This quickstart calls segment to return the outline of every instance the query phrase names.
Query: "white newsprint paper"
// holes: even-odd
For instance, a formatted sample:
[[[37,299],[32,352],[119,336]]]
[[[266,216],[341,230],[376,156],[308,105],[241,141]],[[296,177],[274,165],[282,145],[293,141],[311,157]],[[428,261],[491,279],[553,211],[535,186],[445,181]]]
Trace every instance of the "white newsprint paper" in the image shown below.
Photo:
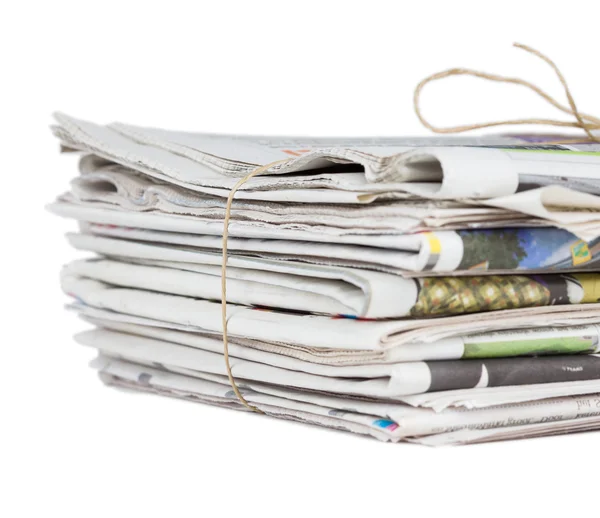
[[[53,131],[65,152],[79,153],[79,168],[67,189],[48,208],[57,215],[75,220],[79,228],[66,236],[71,246],[89,256],[66,264],[60,276],[61,288],[70,298],[68,308],[93,327],[74,338],[99,354],[92,364],[106,385],[246,411],[229,379],[232,375],[245,399],[268,416],[333,428],[391,442],[407,441],[433,446],[474,443],[600,429],[600,144],[555,145],[540,136],[523,135],[468,138],[328,138],[249,136],[181,132],[116,123],[101,125],[57,113]],[[241,186],[229,202],[232,187],[259,168],[265,168]],[[225,363],[223,344],[224,325],[228,335],[229,364]],[[222,253],[226,217],[229,222],[226,258]]]

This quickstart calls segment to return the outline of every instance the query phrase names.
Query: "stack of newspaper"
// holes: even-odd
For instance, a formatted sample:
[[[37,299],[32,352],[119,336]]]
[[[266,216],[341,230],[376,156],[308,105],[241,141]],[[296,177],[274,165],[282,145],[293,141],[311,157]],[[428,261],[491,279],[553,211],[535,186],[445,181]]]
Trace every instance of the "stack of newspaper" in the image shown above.
[[[265,414],[368,435],[387,441],[409,441],[432,445],[467,443],[600,429],[600,145],[545,145],[542,137],[331,139],[232,136],[176,132],[117,124],[97,125],[59,114],[53,130],[65,150],[81,152],[80,174],[50,208],[54,213],[79,221],[80,231],[67,236],[74,248],[94,253],[93,258],[67,264],[62,273],[62,287],[73,299],[70,308],[96,327],[77,336],[77,342],[99,350],[93,364],[106,384],[244,410],[229,382],[223,352],[221,313],[222,238],[227,199],[237,182],[260,166],[278,162],[243,185],[233,199],[229,228],[227,270],[227,325],[232,372],[245,399]]]

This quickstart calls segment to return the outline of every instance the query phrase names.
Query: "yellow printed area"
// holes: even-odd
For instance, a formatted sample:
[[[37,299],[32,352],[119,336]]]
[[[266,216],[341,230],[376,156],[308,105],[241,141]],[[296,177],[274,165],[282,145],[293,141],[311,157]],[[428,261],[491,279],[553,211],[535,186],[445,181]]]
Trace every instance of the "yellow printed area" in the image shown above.
[[[579,281],[582,287],[583,291],[583,298],[579,303],[594,303],[600,301],[600,276],[597,274],[573,274],[572,276]]]
[[[438,237],[432,232],[426,232],[425,235],[426,239],[427,239],[431,254],[440,254],[441,252],[441,243]]]
[[[577,266],[586,263],[592,259],[592,255],[586,242],[581,240],[571,245],[571,251],[573,266]]]

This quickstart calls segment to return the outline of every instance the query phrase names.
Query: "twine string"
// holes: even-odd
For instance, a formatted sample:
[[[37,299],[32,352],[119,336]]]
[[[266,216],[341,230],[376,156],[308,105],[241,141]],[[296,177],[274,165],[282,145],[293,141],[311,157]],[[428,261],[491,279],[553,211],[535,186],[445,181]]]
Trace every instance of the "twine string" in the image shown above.
[[[415,112],[421,123],[427,128],[436,133],[446,134],[461,133],[477,129],[513,125],[523,125],[528,124],[561,127],[570,127],[582,129],[588,137],[570,140],[567,142],[593,142],[600,143],[600,138],[591,132],[600,129],[600,119],[579,111],[565,79],[556,64],[542,53],[526,45],[515,43],[515,47],[530,53],[544,61],[553,69],[562,85],[569,103],[569,107],[563,105],[554,98],[533,83],[520,78],[510,77],[464,68],[454,68],[433,74],[422,80],[415,89],[413,98]],[[519,85],[532,91],[559,110],[575,117],[576,122],[570,122],[553,119],[535,118],[504,120],[447,127],[437,127],[430,123],[422,114],[420,104],[421,93],[424,87],[429,83],[450,77],[461,75],[466,75],[495,82]]]
[[[250,410],[261,414],[265,413],[248,402],[241,393],[238,387],[232,372],[229,355],[227,305],[227,273],[228,245],[229,225],[233,200],[237,190],[252,178],[268,170],[272,167],[283,163],[290,160],[286,159],[273,162],[263,166],[258,167],[237,182],[231,190],[229,194],[225,209],[224,224],[222,240],[222,258],[221,281],[221,298],[223,351],[227,373],[230,384],[235,394],[241,403]]]
[[[554,144],[590,142],[600,143],[600,138],[591,132],[600,129],[600,119],[579,111],[565,79],[563,75],[555,63],[542,53],[526,45],[515,43],[515,47],[530,53],[547,63],[554,71],[563,87],[568,101],[568,107],[563,105],[536,85],[521,78],[508,77],[465,68],[454,68],[433,74],[422,80],[414,90],[414,108],[417,116],[423,125],[435,133],[447,134],[460,133],[485,128],[513,125],[537,125],[578,128],[586,132],[586,137],[552,142]],[[466,75],[495,82],[515,84],[526,88],[532,91],[562,112],[575,117],[576,122],[570,122],[552,119],[534,118],[496,121],[448,127],[436,127],[423,117],[419,101],[423,89],[428,83],[458,75]],[[237,182],[229,194],[225,209],[222,245],[221,296],[223,350],[226,368],[230,384],[239,401],[248,409],[261,414],[265,413],[249,403],[240,392],[232,372],[228,348],[227,289],[227,270],[229,225],[233,200],[237,190],[249,180],[275,166],[292,160],[284,159],[258,167]]]

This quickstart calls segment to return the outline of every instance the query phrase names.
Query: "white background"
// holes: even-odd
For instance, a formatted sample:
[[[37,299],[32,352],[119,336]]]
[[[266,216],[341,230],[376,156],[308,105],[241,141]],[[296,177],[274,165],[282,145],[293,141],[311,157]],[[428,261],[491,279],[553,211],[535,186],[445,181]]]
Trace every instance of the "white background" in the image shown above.
[[[58,271],[73,255],[61,235],[74,225],[47,214],[42,207],[64,189],[76,170],[73,158],[61,156],[48,128],[54,109],[99,122],[118,121],[176,129],[265,134],[370,135],[427,134],[412,112],[412,90],[423,76],[449,67],[464,66],[530,78],[560,96],[560,86],[544,64],[510,46],[513,41],[528,43],[553,57],[562,69],[582,110],[600,115],[598,52],[598,2],[509,1],[327,2],[124,1],[80,2],[4,2],[0,16],[2,171],[2,346],[0,454],[0,515],[8,517],[185,516],[553,516],[596,515],[598,433],[446,449],[384,444],[336,432],[156,397],[128,395],[103,387],[86,364],[93,353],[74,344],[70,335],[83,326],[61,309],[65,299],[58,288]],[[549,106],[513,86],[495,86],[463,78],[430,87],[424,98],[424,112],[437,124],[457,124],[497,118],[556,115]]]

